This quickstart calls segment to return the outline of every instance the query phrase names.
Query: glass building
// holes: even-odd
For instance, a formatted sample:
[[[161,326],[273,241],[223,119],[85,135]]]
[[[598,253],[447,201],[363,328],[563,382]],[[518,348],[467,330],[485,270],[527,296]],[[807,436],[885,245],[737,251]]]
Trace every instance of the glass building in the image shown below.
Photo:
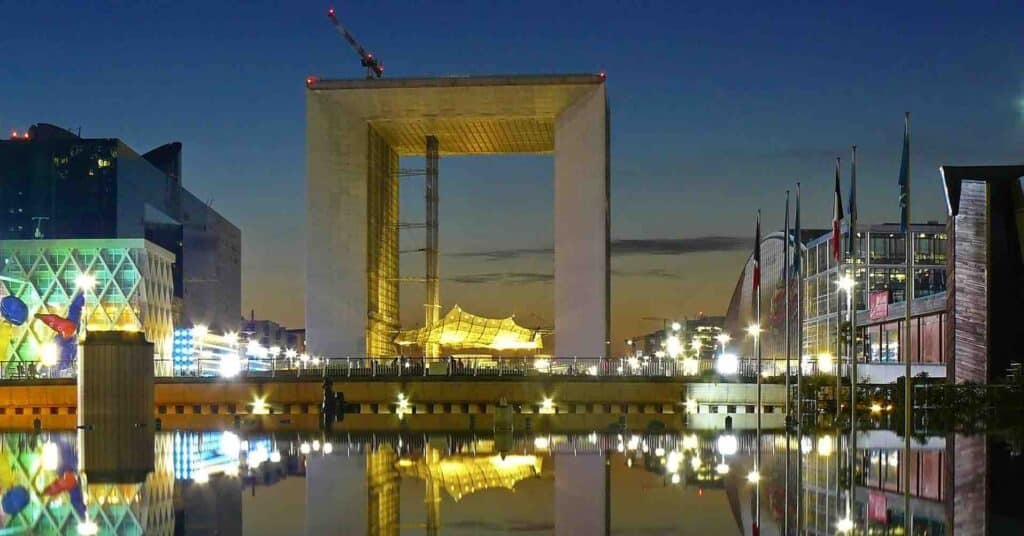
[[[863,367],[858,367],[859,376],[864,382],[887,383],[904,374],[904,366],[892,367],[904,362],[905,347],[904,310],[906,300],[905,239],[897,224],[862,225],[858,230],[852,260],[845,257],[847,230],[843,230],[843,264],[837,263],[833,256],[831,232],[806,243],[803,286],[804,320],[803,360],[806,371],[831,373],[834,367],[848,361],[849,350],[845,335],[840,338],[839,359],[835,357],[837,352],[836,337],[840,327],[848,329],[846,294],[838,288],[838,280],[845,275],[854,280],[853,294],[858,326],[856,354]],[[946,226],[936,223],[911,225],[914,242],[914,293],[911,343],[912,363],[924,365],[913,373],[926,372],[932,376],[944,375],[943,323],[947,322],[945,308],[946,272]],[[869,311],[869,303],[876,306]]]
[[[853,277],[858,329],[857,347],[859,379],[873,383],[889,383],[904,374],[903,359],[903,315],[906,296],[904,238],[897,224],[859,225],[852,260],[840,264],[834,261],[831,232],[824,230],[806,230],[802,232],[802,255],[803,349],[797,352],[797,284],[790,284],[789,306],[793,360],[800,354],[806,373],[834,373],[836,366],[844,367],[849,355],[848,346],[839,347],[837,360],[836,336],[841,324],[848,327],[846,295],[836,285],[841,273]],[[945,376],[945,342],[942,335],[948,321],[945,306],[946,274],[946,226],[938,223],[913,224],[915,260],[915,292],[910,346],[915,375],[924,372],[932,376]],[[786,300],[784,269],[784,232],[774,232],[763,237],[761,244],[760,338],[765,369],[773,373],[785,371]],[[752,280],[753,262],[752,254],[744,266],[729,304],[725,329],[733,338],[730,349],[742,358],[753,358],[755,354],[754,339],[745,330],[756,321]],[[867,308],[873,295],[876,306],[873,311]],[[842,229],[844,258],[847,232]],[[796,244],[791,244],[790,252],[796,252]]]
[[[222,330],[237,330],[240,317],[240,230],[184,189],[181,183],[181,144],[173,141],[141,155],[117,138],[84,138],[57,126],[41,123],[30,127],[27,136],[0,141],[0,240],[67,239],[144,239],[173,254],[172,274],[175,308],[184,324],[201,323]]]

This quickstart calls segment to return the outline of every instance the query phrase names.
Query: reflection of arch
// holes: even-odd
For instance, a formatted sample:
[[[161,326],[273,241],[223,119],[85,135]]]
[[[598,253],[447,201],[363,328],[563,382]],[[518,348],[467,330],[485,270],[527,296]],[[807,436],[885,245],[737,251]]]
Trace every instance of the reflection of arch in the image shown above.
[[[469,494],[487,489],[502,488],[512,490],[520,480],[541,476],[542,459],[532,455],[509,455],[503,459],[498,455],[492,456],[452,456],[432,461],[422,458],[414,462],[410,460],[401,460],[398,465],[398,470],[401,476],[418,478],[430,482],[434,482],[456,501]]]

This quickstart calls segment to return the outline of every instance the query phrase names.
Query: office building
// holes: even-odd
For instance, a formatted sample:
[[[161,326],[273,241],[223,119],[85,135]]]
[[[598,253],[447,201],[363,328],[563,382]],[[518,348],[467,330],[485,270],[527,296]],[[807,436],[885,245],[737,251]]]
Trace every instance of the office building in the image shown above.
[[[5,192],[0,198],[0,240],[67,239],[143,239],[174,255],[172,271],[175,322],[181,325],[202,324],[221,329],[235,327],[240,316],[240,230],[183,188],[181,180],[181,144],[177,142],[164,145],[144,154],[139,154],[121,140],[114,138],[85,138],[53,125],[41,123],[30,128],[26,137],[0,141],[0,180]]]

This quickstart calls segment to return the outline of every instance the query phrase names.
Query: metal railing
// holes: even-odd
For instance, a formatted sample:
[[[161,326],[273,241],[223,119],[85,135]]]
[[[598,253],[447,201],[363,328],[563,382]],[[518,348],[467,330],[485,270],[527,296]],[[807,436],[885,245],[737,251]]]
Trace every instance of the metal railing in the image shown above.
[[[756,361],[752,359],[739,359],[736,372],[718,374],[715,359],[681,360],[666,358],[586,358],[582,357],[548,358],[516,357],[488,358],[441,358],[428,360],[401,357],[389,358],[356,357],[295,359],[282,358],[247,358],[230,364],[222,359],[199,359],[187,364],[161,359],[154,360],[154,376],[165,378],[282,378],[309,379],[450,377],[454,378],[553,377],[596,378],[705,378],[711,381],[754,381],[757,373]],[[30,362],[0,361],[0,381],[30,381],[44,379],[75,378],[77,369],[76,362],[64,368],[46,367]],[[761,367],[767,376],[777,376],[782,373],[766,359]]]

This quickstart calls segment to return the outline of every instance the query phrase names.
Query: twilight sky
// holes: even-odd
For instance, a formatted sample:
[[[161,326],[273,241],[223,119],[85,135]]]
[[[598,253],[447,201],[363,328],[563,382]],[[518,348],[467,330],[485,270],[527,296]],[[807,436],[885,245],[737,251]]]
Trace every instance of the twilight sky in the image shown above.
[[[915,220],[938,219],[944,215],[937,165],[1020,162],[1024,157],[1024,52],[1020,30],[1024,5],[984,6],[977,2],[892,5],[880,2],[847,7],[801,6],[763,8],[763,3],[613,2],[366,2],[336,3],[342,21],[385,65],[389,76],[607,71],[612,118],[612,239],[625,241],[613,248],[613,341],[661,327],[640,317],[723,313],[748,250],[755,209],[763,208],[766,228],[781,227],[784,190],[800,179],[804,185],[805,227],[829,224],[832,159],[858,144],[861,222],[893,221],[896,216],[896,180],[904,110],[912,113]],[[184,184],[243,229],[243,309],[294,327],[303,324],[305,225],[304,77],[361,77],[358,60],[324,17],[330,2],[252,2],[243,7],[207,2],[28,3],[0,0],[0,133],[48,121],[96,137],[119,137],[140,152],[174,139],[184,143]],[[547,156],[445,158],[441,162],[442,301],[484,314],[517,314],[524,324],[551,324],[552,160]],[[409,179],[402,185],[403,221],[422,219],[422,179]],[[422,321],[420,284],[403,284],[403,319],[409,324]],[[422,255],[403,255],[403,275],[422,275]],[[402,248],[417,248],[423,236],[410,230]],[[402,166],[423,167],[412,158]]]

